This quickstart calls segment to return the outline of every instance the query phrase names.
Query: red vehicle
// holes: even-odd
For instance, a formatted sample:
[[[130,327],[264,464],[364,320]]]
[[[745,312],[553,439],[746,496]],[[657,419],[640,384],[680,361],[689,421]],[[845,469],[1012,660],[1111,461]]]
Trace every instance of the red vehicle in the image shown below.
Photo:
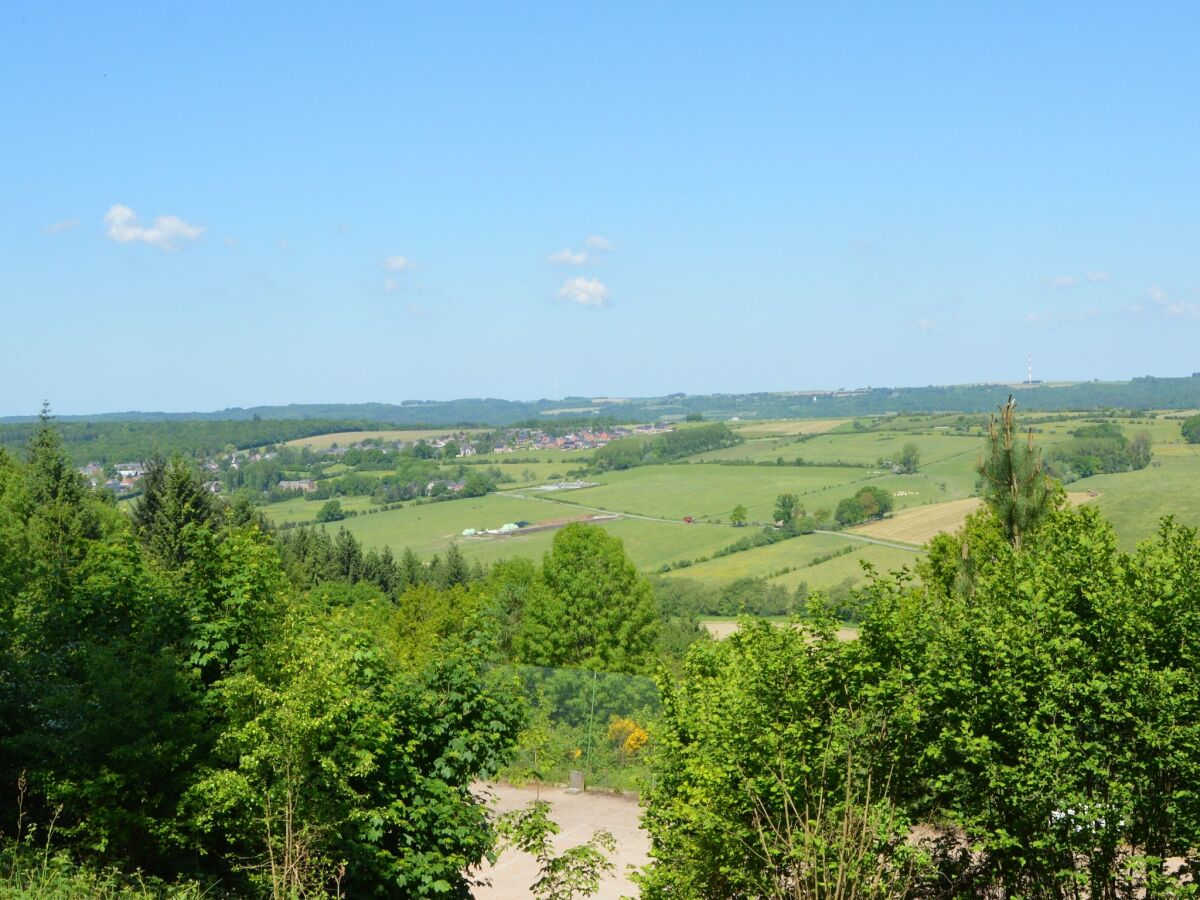
[[[686,516],[683,520],[685,523],[692,524],[694,520],[695,519],[691,516]]]

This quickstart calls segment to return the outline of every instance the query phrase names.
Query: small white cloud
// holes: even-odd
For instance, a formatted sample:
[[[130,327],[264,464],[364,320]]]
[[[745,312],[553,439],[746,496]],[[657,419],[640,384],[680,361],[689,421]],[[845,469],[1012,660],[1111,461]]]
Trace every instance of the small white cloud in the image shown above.
[[[918,331],[931,334],[939,331],[938,321],[930,317],[924,317],[911,320],[906,323],[909,328]]]
[[[284,236],[283,238],[279,238],[277,242],[280,249],[285,250],[290,249],[290,240]]]
[[[74,229],[80,225],[80,220],[73,218],[58,221],[47,226],[43,229],[43,234],[57,234]]]
[[[599,307],[605,306],[610,293],[608,288],[597,278],[589,278],[580,276],[566,280],[557,293],[558,298],[570,301],[581,305]]]
[[[1070,288],[1078,285],[1079,279],[1074,276],[1066,275],[1064,276],[1056,276],[1046,279],[1047,286],[1054,289]]]
[[[1200,319],[1200,301],[1181,298],[1169,293],[1157,285],[1152,285],[1147,291],[1155,308],[1161,315],[1171,318]]]
[[[1085,278],[1087,282],[1095,284],[1102,283],[1107,283],[1112,280],[1111,276],[1107,271],[1098,270],[1096,271],[1090,271],[1085,274]]]
[[[238,246],[239,242],[236,238],[230,236],[226,236],[223,239],[224,246],[232,248]]]
[[[385,270],[394,272],[409,271],[416,268],[415,263],[405,256],[399,255],[394,255],[386,257],[382,260],[381,265]]]
[[[1045,324],[1052,320],[1053,316],[1051,313],[1029,313],[1024,317],[1024,321],[1029,324]]]
[[[104,218],[109,238],[120,243],[143,242],[157,247],[165,251],[172,252],[180,249],[181,241],[197,239],[205,231],[204,227],[192,225],[175,216],[158,216],[151,227],[139,226],[136,213],[132,209],[121,204],[115,204],[110,207]]]
[[[548,256],[547,261],[555,264],[575,266],[579,266],[586,265],[589,261],[589,254],[585,251],[575,251],[568,249],[563,249]]]
[[[406,305],[405,309],[408,314],[415,317],[421,317],[427,314],[426,308],[417,303],[410,303]]]
[[[588,248],[605,252],[612,252],[615,248],[611,241],[604,237],[596,235],[591,235],[586,239],[585,244]]]
[[[383,283],[384,292],[389,294],[393,293],[398,289],[399,285],[397,281],[390,277],[385,277]]]

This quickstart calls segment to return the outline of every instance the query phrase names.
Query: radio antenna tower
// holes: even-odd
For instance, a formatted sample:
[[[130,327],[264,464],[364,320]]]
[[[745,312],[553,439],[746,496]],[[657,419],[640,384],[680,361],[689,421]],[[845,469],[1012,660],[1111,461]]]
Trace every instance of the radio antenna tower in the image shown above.
[[[1027,384],[1033,385],[1032,362],[1032,355],[1030,352],[1027,357]]]

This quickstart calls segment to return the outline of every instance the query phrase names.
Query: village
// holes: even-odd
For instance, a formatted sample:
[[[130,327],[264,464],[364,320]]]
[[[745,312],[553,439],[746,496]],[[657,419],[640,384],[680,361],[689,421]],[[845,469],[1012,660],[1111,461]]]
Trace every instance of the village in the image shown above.
[[[334,442],[329,446],[311,451],[314,456],[339,459],[351,451],[376,450],[385,454],[418,447],[427,448],[430,457],[445,456],[448,447],[456,459],[485,454],[512,454],[524,451],[582,451],[598,449],[615,440],[636,436],[651,436],[674,430],[672,425],[642,424],[592,429],[585,428],[564,434],[553,434],[538,428],[499,429],[484,433],[461,429],[411,440],[387,440],[377,437],[367,437],[344,445]],[[94,460],[78,470],[93,488],[103,488],[121,498],[137,494],[148,467],[148,461],[114,463],[107,465]],[[239,469],[242,465],[276,459],[278,451],[269,447],[247,450],[228,449],[199,462],[207,478],[203,489],[214,494],[223,492],[222,472]],[[279,490],[309,493],[317,491],[317,482],[313,478],[283,479],[277,486]],[[445,484],[449,492],[462,491],[463,484],[459,481]],[[436,485],[431,482],[428,488],[432,492]]]

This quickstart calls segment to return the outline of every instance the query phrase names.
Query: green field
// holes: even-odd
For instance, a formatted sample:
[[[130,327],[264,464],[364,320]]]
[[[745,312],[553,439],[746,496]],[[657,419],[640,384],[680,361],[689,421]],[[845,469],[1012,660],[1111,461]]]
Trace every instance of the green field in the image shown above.
[[[859,560],[865,560],[884,572],[915,563],[919,553],[854,540],[840,535],[810,534],[671,571],[666,577],[687,578],[722,584],[741,578],[770,576],[784,567],[791,567],[793,571],[769,578],[772,584],[780,584],[793,591],[802,581],[811,589],[828,589],[848,578],[860,583],[864,575]],[[815,565],[810,565],[812,560],[843,549],[848,545],[854,547],[852,552]]]
[[[833,509],[865,483],[891,492],[897,510],[969,497],[975,492],[981,437],[951,431],[959,417],[902,417],[874,421],[868,431],[849,423],[824,423],[825,432],[799,441],[797,430],[812,423],[744,423],[747,442],[679,464],[648,466],[590,476],[599,486],[543,497],[529,489],[586,464],[589,453],[545,450],[475,457],[467,465],[494,465],[519,480],[486,497],[418,505],[409,503],[402,509],[376,513],[368,497],[343,498],[342,507],[360,515],[326,527],[347,527],[369,547],[389,546],[397,553],[408,547],[426,558],[455,540],[469,558],[488,562],[511,556],[540,557],[550,546],[555,530],[527,532],[508,537],[461,538],[464,528],[486,529],[522,519],[535,523],[578,518],[597,510],[664,519],[656,522],[627,517],[600,525],[623,539],[633,561],[645,570],[709,555],[751,532],[707,523],[726,523],[734,506],[745,505],[752,523],[770,521],[777,495],[795,492],[808,512]],[[1098,491],[1093,502],[1113,521],[1123,546],[1128,548],[1152,534],[1160,517],[1172,512],[1183,523],[1200,525],[1200,447],[1182,443],[1179,419],[1116,419],[1128,435],[1147,429],[1155,440],[1155,461],[1145,471],[1099,476],[1068,485],[1071,491]],[[915,561],[916,553],[860,542],[853,553],[810,567],[809,561],[846,545],[851,538],[810,535],[675,570],[669,575],[725,582],[745,576],[768,576],[788,566],[795,570],[773,579],[792,588],[802,580],[814,588],[861,577],[860,559],[886,570]],[[321,502],[292,500],[264,507],[268,517],[280,524],[314,519]],[[922,467],[917,475],[896,475],[874,467],[878,459],[893,459],[910,440],[918,445]],[[1048,448],[1092,416],[1077,416],[1065,421],[1030,420],[1038,443]],[[775,460],[779,456],[816,462],[852,462],[866,467],[771,465],[739,466],[697,462],[707,458]],[[697,518],[697,525],[682,525],[685,515]]]
[[[443,552],[448,544],[455,541],[469,559],[490,562],[509,557],[522,556],[538,559],[550,546],[556,531],[548,530],[519,533],[510,536],[462,537],[463,529],[495,528],[505,523],[523,520],[536,524],[588,514],[561,504],[492,494],[484,497],[418,505],[345,519],[322,527],[335,530],[344,527],[361,540],[366,548],[390,546],[395,554],[408,547],[424,557]],[[704,555],[733,542],[737,535],[734,528],[622,519],[605,522],[599,525],[625,541],[627,551],[640,568],[651,570],[678,559]]]
[[[571,493],[569,501],[610,510],[675,519],[692,516],[698,519],[727,520],[731,510],[740,503],[746,507],[751,521],[770,522],[776,497],[783,493],[796,493],[807,503],[808,495],[863,479],[866,474],[862,469],[802,467],[747,467],[692,464],[649,466],[600,475],[601,486]],[[843,489],[840,495],[849,496],[854,491]]]
[[[315,520],[317,514],[323,505],[324,501],[297,498],[264,506],[263,511],[271,521],[278,525],[282,525]],[[341,508],[347,512],[362,512],[376,507],[369,496],[355,496],[338,498]]]
[[[1152,536],[1162,516],[1173,515],[1178,522],[1191,526],[1200,526],[1200,445],[1180,445],[1165,452],[1157,452],[1151,466],[1140,471],[1110,475],[1100,475],[1074,482],[1068,486],[1071,491],[1096,490],[1100,496],[1090,501],[1114,524],[1122,549],[1132,549],[1140,541]]]

